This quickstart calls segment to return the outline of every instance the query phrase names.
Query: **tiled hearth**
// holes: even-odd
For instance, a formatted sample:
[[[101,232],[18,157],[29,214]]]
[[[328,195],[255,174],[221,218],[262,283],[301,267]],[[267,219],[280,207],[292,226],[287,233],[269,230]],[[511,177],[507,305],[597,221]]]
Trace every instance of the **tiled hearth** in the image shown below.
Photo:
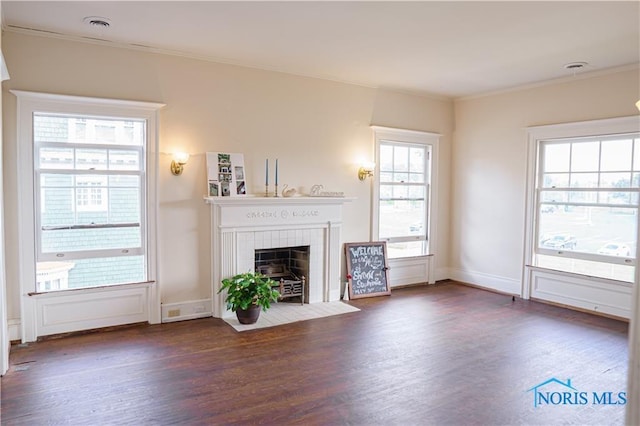
[[[309,246],[308,303],[316,303],[340,300],[341,291],[340,280],[342,205],[352,199],[346,198],[311,197],[272,198],[260,197],[206,197],[205,201],[211,205],[211,233],[213,316],[218,317],[229,316],[230,312],[226,311],[222,297],[217,293],[222,279],[242,272],[253,271],[255,266],[255,250],[302,246]]]

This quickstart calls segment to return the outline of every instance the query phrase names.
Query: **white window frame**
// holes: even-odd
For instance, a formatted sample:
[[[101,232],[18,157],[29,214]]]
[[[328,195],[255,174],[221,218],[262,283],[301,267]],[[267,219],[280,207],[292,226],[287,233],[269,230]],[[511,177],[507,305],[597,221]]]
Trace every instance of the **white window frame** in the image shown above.
[[[68,330],[62,322],[51,325],[46,323],[52,319],[46,317],[45,312],[57,303],[58,308],[63,297],[55,293],[36,294],[36,206],[38,194],[35,190],[34,171],[33,113],[76,114],[99,117],[132,118],[147,120],[147,143],[145,156],[142,160],[146,162],[145,198],[146,238],[145,242],[147,277],[146,283],[135,283],[103,288],[75,289],[69,300],[70,306],[82,306],[82,300],[94,307],[102,300],[116,300],[120,291],[122,299],[136,297],[136,304],[144,299],[143,305],[133,308],[137,312],[128,316],[129,322],[136,322],[143,318],[152,323],[160,323],[160,290],[157,281],[157,208],[158,140],[158,113],[165,104],[50,94],[15,90],[10,90],[17,98],[17,125],[18,209],[21,213],[18,217],[18,237],[19,275],[21,295],[21,333],[23,342],[35,341],[39,335],[51,334]],[[101,311],[101,318],[94,318],[85,310],[78,318],[77,326],[82,328],[82,323],[104,326],[127,322],[127,313],[118,318],[110,318]],[[99,306],[116,306],[107,303]]]
[[[528,135],[527,156],[527,184],[525,230],[525,242],[523,264],[523,283],[522,296],[530,299],[535,281],[532,275],[532,271],[540,271],[547,276],[557,276],[567,280],[571,279],[581,283],[596,283],[606,289],[607,285],[627,287],[632,286],[612,279],[592,277],[565,271],[556,271],[532,265],[537,248],[538,241],[537,228],[538,200],[537,201],[538,172],[537,168],[541,144],[547,141],[578,138],[587,138],[608,135],[622,135],[640,132],[640,119],[636,116],[607,119],[530,127],[526,129]],[[571,253],[572,257],[590,260],[604,260],[603,256],[578,253]],[[624,259],[609,259],[613,263],[622,263],[629,264]],[[638,243],[634,258],[638,258]],[[539,250],[539,252],[548,252],[548,250]],[[637,263],[634,259],[633,264]]]
[[[435,253],[435,246],[437,239],[437,227],[438,175],[439,141],[442,135],[435,133],[377,126],[371,126],[374,133],[376,171],[374,175],[372,207],[371,236],[374,241],[380,240],[379,232],[380,182],[380,143],[385,142],[425,146],[427,152],[430,152],[431,157],[426,166],[425,183],[427,191],[425,206],[425,216],[426,246],[423,254],[409,258],[422,262],[428,257],[429,261],[428,274],[428,282],[435,282],[435,275],[433,257]],[[405,258],[395,258],[400,262]],[[415,242],[415,237],[408,239]],[[394,242],[401,239],[392,239]]]

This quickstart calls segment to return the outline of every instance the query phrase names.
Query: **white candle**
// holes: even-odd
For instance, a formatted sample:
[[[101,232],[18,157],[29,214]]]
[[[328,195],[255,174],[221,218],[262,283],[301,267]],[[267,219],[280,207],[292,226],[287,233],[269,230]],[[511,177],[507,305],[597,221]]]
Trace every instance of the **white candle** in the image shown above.
[[[278,159],[276,159],[275,168],[275,184],[277,187],[278,183]]]

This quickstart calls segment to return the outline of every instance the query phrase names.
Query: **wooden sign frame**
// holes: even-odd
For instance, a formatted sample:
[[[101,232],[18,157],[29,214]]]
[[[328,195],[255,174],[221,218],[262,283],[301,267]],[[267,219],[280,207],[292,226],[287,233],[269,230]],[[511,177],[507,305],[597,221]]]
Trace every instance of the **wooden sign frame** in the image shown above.
[[[379,242],[345,243],[345,250],[349,296],[350,299],[389,295],[391,294],[389,284],[387,252],[386,242],[383,241]]]

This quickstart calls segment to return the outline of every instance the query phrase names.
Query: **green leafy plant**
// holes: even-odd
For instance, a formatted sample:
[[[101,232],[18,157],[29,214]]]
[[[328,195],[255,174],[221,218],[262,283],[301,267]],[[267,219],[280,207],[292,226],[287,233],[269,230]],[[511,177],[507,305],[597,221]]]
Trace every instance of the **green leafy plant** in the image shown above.
[[[260,273],[247,272],[247,273],[238,274],[230,278],[226,278],[222,280],[221,287],[218,292],[227,291],[225,302],[228,309],[235,312],[239,309],[245,310],[254,305],[259,305],[264,312],[271,306],[271,302],[275,302],[280,295],[273,287],[279,285],[276,281]]]

